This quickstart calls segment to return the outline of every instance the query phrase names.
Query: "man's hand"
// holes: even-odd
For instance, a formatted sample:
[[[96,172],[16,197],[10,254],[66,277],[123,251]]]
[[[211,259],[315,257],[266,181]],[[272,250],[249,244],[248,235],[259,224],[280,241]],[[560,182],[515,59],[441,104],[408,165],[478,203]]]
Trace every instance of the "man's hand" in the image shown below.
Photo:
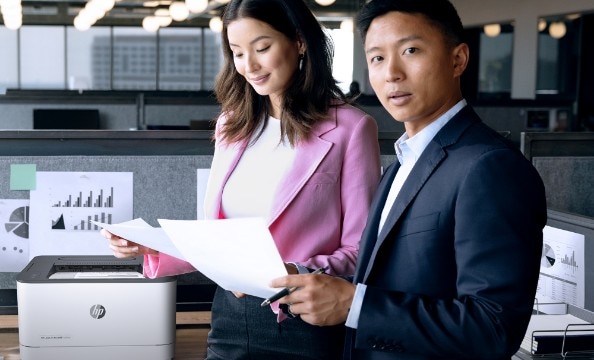
[[[298,315],[305,321],[313,325],[333,325],[340,324],[345,322],[352,302],[356,287],[351,283],[341,278],[331,276],[323,274],[303,274],[299,275],[290,275],[273,280],[270,285],[275,288],[292,287],[298,287],[299,289],[280,299],[279,303],[289,304],[291,313]]]

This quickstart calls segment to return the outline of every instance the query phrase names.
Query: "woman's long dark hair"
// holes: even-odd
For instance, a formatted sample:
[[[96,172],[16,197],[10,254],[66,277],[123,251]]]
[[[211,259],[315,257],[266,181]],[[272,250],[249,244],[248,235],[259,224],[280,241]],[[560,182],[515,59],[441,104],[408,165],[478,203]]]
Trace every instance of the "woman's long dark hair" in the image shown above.
[[[308,135],[313,123],[326,117],[334,98],[346,103],[346,98],[332,75],[333,44],[303,0],[232,0],[227,5],[222,17],[223,23],[222,39],[224,58],[224,65],[217,77],[215,85],[216,96],[227,119],[219,135],[227,142],[233,142],[250,138],[270,113],[270,104],[268,96],[260,96],[235,68],[232,52],[229,45],[227,30],[230,23],[241,18],[250,18],[264,22],[293,41],[302,41],[306,48],[302,69],[296,71],[283,96],[281,119],[281,131],[293,145]]]

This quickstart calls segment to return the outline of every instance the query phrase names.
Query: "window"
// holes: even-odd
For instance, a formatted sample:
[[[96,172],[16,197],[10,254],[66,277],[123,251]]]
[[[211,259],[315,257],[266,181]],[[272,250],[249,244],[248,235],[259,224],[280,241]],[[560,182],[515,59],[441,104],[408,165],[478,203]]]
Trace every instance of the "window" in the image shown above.
[[[141,28],[133,27],[113,27],[113,81],[112,88],[115,90],[156,90],[157,86],[157,34],[148,32]],[[102,77],[108,77],[110,74],[101,74]]]
[[[536,91],[537,95],[558,95],[556,96],[571,99],[575,97],[577,86],[577,74],[579,54],[579,27],[580,17],[551,17],[541,19],[539,23],[538,48],[537,82]]]
[[[207,29],[195,28],[186,29],[172,28],[164,28],[159,31],[159,90],[206,90],[214,88],[214,79],[220,68],[222,57],[220,35]]]
[[[7,27],[0,27],[0,53],[4,55],[0,57],[0,94],[4,93],[9,88],[14,88],[18,86],[18,57],[16,56],[17,52],[17,32],[6,28]],[[7,56],[7,54],[15,54],[15,56]]]
[[[508,97],[511,92],[511,72],[513,37],[513,26],[509,24],[491,24],[484,27],[480,34],[479,57],[479,75],[478,92],[481,97],[499,97],[502,95]]]
[[[352,31],[337,29],[327,30],[334,44],[333,73],[334,78],[339,82],[339,86],[342,90],[345,93],[349,92],[349,87],[353,77],[353,44],[354,40]]]
[[[67,55],[66,59],[67,79],[67,88],[71,90],[107,90],[111,88],[111,28],[107,27],[92,27],[86,31],[79,31],[73,27],[67,27]]]
[[[80,31],[71,26],[24,26],[15,32],[0,26],[0,51],[3,55],[0,59],[0,94],[4,89],[91,90],[166,90],[183,91],[212,90],[223,60],[221,35],[206,28],[163,28],[152,34],[139,27],[124,27],[94,26],[85,31]],[[343,91],[347,92],[352,79],[353,63],[353,32],[334,28],[328,31],[334,43],[334,60],[333,74]]]
[[[20,30],[20,84],[21,88],[34,89],[65,89],[65,28],[53,26],[23,26]]]

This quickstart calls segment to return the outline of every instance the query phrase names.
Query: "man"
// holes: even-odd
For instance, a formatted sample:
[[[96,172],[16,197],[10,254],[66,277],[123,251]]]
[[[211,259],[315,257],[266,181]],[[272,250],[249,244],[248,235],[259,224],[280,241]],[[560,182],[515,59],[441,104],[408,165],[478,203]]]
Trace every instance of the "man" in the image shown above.
[[[515,146],[484,124],[463,98],[460,88],[460,77],[468,64],[469,48],[461,39],[463,28],[456,11],[448,0],[373,0],[366,4],[358,15],[357,24],[363,38],[371,85],[382,104],[396,121],[404,122],[406,133],[394,143],[399,161],[386,170],[374,199],[360,246],[358,263],[353,283],[340,278],[323,275],[292,275],[274,280],[272,287],[301,287],[278,302],[289,305],[289,310],[311,324],[328,325],[345,322],[349,333],[344,358],[364,359],[509,359],[519,347],[531,315],[538,277],[542,243],[542,230],[546,222],[546,204],[543,184],[536,171]]]

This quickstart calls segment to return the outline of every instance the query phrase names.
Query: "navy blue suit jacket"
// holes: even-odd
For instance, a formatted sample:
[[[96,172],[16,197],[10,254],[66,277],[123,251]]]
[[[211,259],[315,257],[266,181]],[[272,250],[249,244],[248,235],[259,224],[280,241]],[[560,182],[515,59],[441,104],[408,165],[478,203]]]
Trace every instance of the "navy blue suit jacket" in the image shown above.
[[[345,357],[356,359],[509,359],[517,350],[525,333],[532,310],[538,278],[542,248],[542,230],[547,220],[544,186],[536,170],[514,145],[484,124],[470,106],[466,106],[439,131],[424,151],[403,186],[378,237],[378,222],[388,193],[399,166],[398,161],[387,169],[377,191],[362,239],[354,282],[368,284],[357,329],[349,334]]]

